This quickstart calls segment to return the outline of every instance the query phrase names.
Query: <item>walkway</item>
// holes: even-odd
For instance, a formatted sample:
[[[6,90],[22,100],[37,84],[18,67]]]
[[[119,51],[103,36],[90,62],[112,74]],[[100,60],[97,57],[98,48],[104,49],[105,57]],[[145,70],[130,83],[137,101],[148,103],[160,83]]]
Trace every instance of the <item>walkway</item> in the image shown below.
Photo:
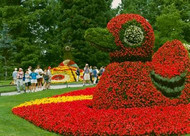
[[[82,82],[81,84],[70,84],[56,85],[51,85],[49,89],[57,89],[70,88],[79,87],[83,87],[83,86]],[[15,92],[8,92],[0,93],[0,96],[7,96],[16,95],[24,93],[24,91],[19,92],[21,93]],[[89,86],[93,84],[87,84],[84,86]],[[37,92],[39,91],[43,91],[41,90],[37,90]],[[26,92],[29,93],[29,91]]]

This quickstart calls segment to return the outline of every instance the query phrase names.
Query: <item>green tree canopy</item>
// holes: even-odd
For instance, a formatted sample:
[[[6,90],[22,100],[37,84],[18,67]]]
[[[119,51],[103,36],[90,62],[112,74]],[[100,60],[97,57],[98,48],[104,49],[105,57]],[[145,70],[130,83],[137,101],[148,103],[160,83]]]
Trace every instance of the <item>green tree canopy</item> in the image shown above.
[[[156,39],[155,46],[155,51],[161,46],[162,46],[164,42],[174,39],[178,39],[188,43],[190,42],[189,34],[190,28],[190,19],[189,21],[190,15],[190,4],[188,0],[139,0],[132,0],[134,1],[126,0],[122,0],[122,2],[120,8],[120,13],[132,13],[139,14],[146,18],[150,23],[153,26],[155,34]]]

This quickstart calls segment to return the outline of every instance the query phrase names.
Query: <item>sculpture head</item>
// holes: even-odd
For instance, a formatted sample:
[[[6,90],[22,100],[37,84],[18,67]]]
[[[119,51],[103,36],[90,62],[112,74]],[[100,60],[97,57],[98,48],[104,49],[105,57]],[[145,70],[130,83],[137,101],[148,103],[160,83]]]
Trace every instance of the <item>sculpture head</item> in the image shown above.
[[[153,30],[151,26],[146,19],[139,15],[135,14],[122,14],[117,16],[110,20],[107,26],[107,27],[110,33],[111,32],[115,39],[115,44],[120,48],[112,52],[110,52],[111,59],[114,61],[120,62],[125,61],[144,61],[151,60],[151,59],[153,52],[154,40],[154,34]]]

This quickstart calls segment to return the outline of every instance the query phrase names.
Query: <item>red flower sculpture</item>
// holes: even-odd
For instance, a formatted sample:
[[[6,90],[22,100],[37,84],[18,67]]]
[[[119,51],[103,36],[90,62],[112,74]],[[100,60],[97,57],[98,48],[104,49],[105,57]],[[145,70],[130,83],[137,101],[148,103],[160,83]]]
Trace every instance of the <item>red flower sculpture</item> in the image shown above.
[[[110,20],[107,26],[108,30],[112,33],[115,38],[115,42],[117,46],[121,47],[120,50],[115,51],[110,53],[110,55],[113,61],[121,62],[124,61],[138,61],[138,60],[142,61],[151,60],[151,59],[153,52],[153,48],[155,37],[154,39],[154,34],[153,30],[151,26],[146,19],[139,15],[135,14],[122,14],[117,16]]]
[[[169,41],[164,44],[154,55],[152,61],[153,66],[155,73],[161,75],[161,76],[171,78],[175,76],[179,75],[184,72],[188,69],[189,63],[188,51],[186,50],[180,40],[174,40],[170,42]]]

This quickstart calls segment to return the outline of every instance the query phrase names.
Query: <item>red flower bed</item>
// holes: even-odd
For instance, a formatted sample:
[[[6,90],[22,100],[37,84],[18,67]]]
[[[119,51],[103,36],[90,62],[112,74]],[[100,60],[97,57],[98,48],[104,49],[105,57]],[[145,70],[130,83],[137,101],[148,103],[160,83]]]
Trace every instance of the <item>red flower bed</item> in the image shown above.
[[[120,61],[118,62],[129,60],[150,60],[153,53],[154,38],[154,34],[153,30],[151,26],[147,21],[146,19],[139,15],[135,14],[123,14],[119,15],[110,20],[110,21],[107,25],[108,30],[112,33],[115,38],[115,42],[117,46],[121,47],[121,49],[117,51],[109,53],[113,61]],[[129,47],[126,43],[122,42],[123,39],[121,38],[120,33],[122,31],[126,31],[124,30],[128,28],[125,28],[125,26],[128,22],[130,27],[132,21],[132,25],[138,26],[140,29],[141,27],[144,35],[144,39],[142,43],[137,47]]]
[[[95,87],[91,88],[87,88],[83,90],[78,90],[71,92],[66,93],[59,95],[52,96],[54,97],[67,96],[71,96],[84,95],[92,95],[94,93],[95,89]]]
[[[179,134],[177,135],[190,133],[190,104],[185,105],[183,104],[176,106],[169,106],[165,107],[161,106],[157,107],[131,108],[122,108],[117,110],[109,109],[108,110],[104,109],[98,110],[92,107],[91,100],[85,100],[81,101],[77,101],[62,103],[54,103],[19,107],[12,110],[13,113],[33,123],[37,126],[41,127],[49,131],[55,132],[64,135],[150,135]],[[87,90],[92,92],[95,90],[92,88]],[[74,95],[79,92],[75,91],[74,93],[69,93]]]
[[[189,62],[188,51],[186,50],[180,40],[174,40],[170,42],[169,41],[164,44],[153,56],[152,62],[155,73],[161,75],[161,76],[171,78],[177,75],[179,75],[184,72],[188,69],[189,69]]]
[[[190,99],[190,84],[188,81],[185,85],[185,87],[182,91],[181,94],[178,98],[172,99],[169,98],[163,95],[160,91],[155,88],[151,81],[150,75],[151,67],[149,67],[153,64],[149,62],[146,63],[140,62],[125,62],[121,63],[113,63],[108,65],[105,72],[104,72],[93,96],[93,106],[98,109],[103,109],[101,108],[108,109],[108,108],[115,109],[123,108],[138,107],[144,107],[161,106],[165,106],[183,104],[187,104],[189,99]]]
[[[61,80],[65,78],[65,76],[60,74],[61,75],[54,75],[52,78],[52,80]]]

